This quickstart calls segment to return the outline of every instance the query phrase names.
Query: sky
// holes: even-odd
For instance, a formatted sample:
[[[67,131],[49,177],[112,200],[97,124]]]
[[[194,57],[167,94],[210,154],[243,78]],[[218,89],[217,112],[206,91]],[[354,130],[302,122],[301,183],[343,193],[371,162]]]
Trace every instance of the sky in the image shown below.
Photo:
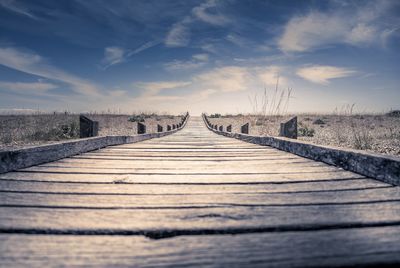
[[[209,113],[238,113],[259,112],[265,94],[269,106],[274,107],[282,93],[286,103],[280,112],[295,113],[344,111],[348,106],[354,104],[358,112],[383,112],[400,107],[400,0],[347,1],[341,0],[324,1],[200,0],[18,0],[0,0],[0,111],[31,109],[44,111],[107,112],[131,113],[139,111],[177,113],[188,111],[192,114]],[[278,94],[274,93],[278,84]],[[287,96],[289,88],[292,94]]]

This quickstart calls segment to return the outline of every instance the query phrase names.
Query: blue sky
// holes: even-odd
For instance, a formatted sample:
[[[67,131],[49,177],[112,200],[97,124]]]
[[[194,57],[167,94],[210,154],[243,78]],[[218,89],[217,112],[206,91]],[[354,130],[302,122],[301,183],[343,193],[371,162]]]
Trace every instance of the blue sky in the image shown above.
[[[261,98],[265,87],[271,99],[278,77],[281,90],[292,88],[292,94],[287,112],[319,112],[328,113],[354,103],[358,112],[381,112],[400,107],[400,1],[366,1],[272,1],[250,0],[183,0],[179,1],[119,0],[58,0],[0,0],[0,109],[13,109],[68,110],[76,112],[91,111],[119,111],[129,113],[137,111],[162,111],[176,113],[188,110],[194,114],[203,112],[240,113],[252,112],[255,98]]]

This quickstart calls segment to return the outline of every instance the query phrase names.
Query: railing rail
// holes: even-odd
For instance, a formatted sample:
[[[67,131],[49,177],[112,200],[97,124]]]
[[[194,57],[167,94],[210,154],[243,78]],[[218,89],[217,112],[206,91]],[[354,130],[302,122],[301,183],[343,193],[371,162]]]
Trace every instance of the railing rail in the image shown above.
[[[2,173],[54,161],[75,155],[99,149],[104,147],[129,143],[133,143],[155,138],[166,136],[174,133],[184,128],[189,118],[188,112],[182,119],[180,127],[172,130],[154,133],[149,133],[130,136],[108,136],[84,138],[82,139],[65,141],[52,144],[19,149],[0,152],[0,173]]]
[[[272,147],[304,157],[332,165],[372,178],[395,185],[400,185],[400,157],[390,156],[384,155],[358,150],[319,145],[293,139],[283,137],[261,136],[256,136],[240,133],[233,133],[224,131],[220,131],[212,128],[206,115],[204,113],[202,116],[206,126],[209,130],[218,134],[256,144]]]

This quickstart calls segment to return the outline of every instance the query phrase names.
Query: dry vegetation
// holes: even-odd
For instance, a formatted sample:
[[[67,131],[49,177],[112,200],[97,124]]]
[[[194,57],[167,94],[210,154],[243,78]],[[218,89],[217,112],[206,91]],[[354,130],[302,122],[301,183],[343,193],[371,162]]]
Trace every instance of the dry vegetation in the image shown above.
[[[57,113],[50,114],[36,113],[37,114],[0,115],[0,150],[13,149],[31,145],[35,145],[53,143],[58,141],[79,138],[79,114]],[[137,131],[137,121],[145,122],[147,128],[147,132],[157,132],[157,123],[164,126],[171,124],[180,122],[181,116],[163,115],[159,115],[152,113],[142,113],[131,115],[107,114],[99,114],[94,113],[85,115],[93,120],[99,121],[99,136],[114,135],[136,135]]]
[[[359,114],[354,112],[355,104],[343,106],[341,109],[337,109],[331,114],[302,114],[298,115],[298,139],[310,142],[317,144],[365,150],[379,153],[395,155],[400,155],[400,110],[393,110],[386,114]],[[248,97],[253,110],[251,115],[226,115],[216,114],[210,115],[210,120],[211,124],[223,125],[225,130],[226,126],[232,125],[232,132],[240,132],[240,126],[246,123],[250,123],[249,134],[257,136],[279,136],[280,123],[287,121],[295,115],[287,115],[290,100],[293,94],[293,90],[289,88],[286,90],[279,89],[279,76],[274,90],[268,92],[266,88],[261,96]]]
[[[311,142],[317,144],[342,147],[364,150],[385,154],[400,155],[400,115],[397,112],[385,114],[331,114],[327,115],[313,114],[304,114],[298,115],[298,139]],[[239,115],[217,116],[219,118],[209,118],[212,124],[222,125],[226,126],[232,124],[233,127],[232,132],[240,132],[240,126],[250,121],[250,135],[263,136],[279,136],[280,123],[289,120],[293,115],[279,116]]]

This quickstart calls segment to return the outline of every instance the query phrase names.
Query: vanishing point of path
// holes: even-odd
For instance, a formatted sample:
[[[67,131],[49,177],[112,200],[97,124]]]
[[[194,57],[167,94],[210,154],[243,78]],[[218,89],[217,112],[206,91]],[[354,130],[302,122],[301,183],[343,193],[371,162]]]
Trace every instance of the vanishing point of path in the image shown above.
[[[0,175],[0,266],[42,267],[50,264],[56,266],[90,265],[107,267],[114,266],[268,266],[301,266],[383,264],[400,262],[400,191],[397,187],[328,165],[274,149],[219,136],[206,129],[201,117],[192,117],[185,128],[173,135],[137,143],[109,147],[53,162]]]

